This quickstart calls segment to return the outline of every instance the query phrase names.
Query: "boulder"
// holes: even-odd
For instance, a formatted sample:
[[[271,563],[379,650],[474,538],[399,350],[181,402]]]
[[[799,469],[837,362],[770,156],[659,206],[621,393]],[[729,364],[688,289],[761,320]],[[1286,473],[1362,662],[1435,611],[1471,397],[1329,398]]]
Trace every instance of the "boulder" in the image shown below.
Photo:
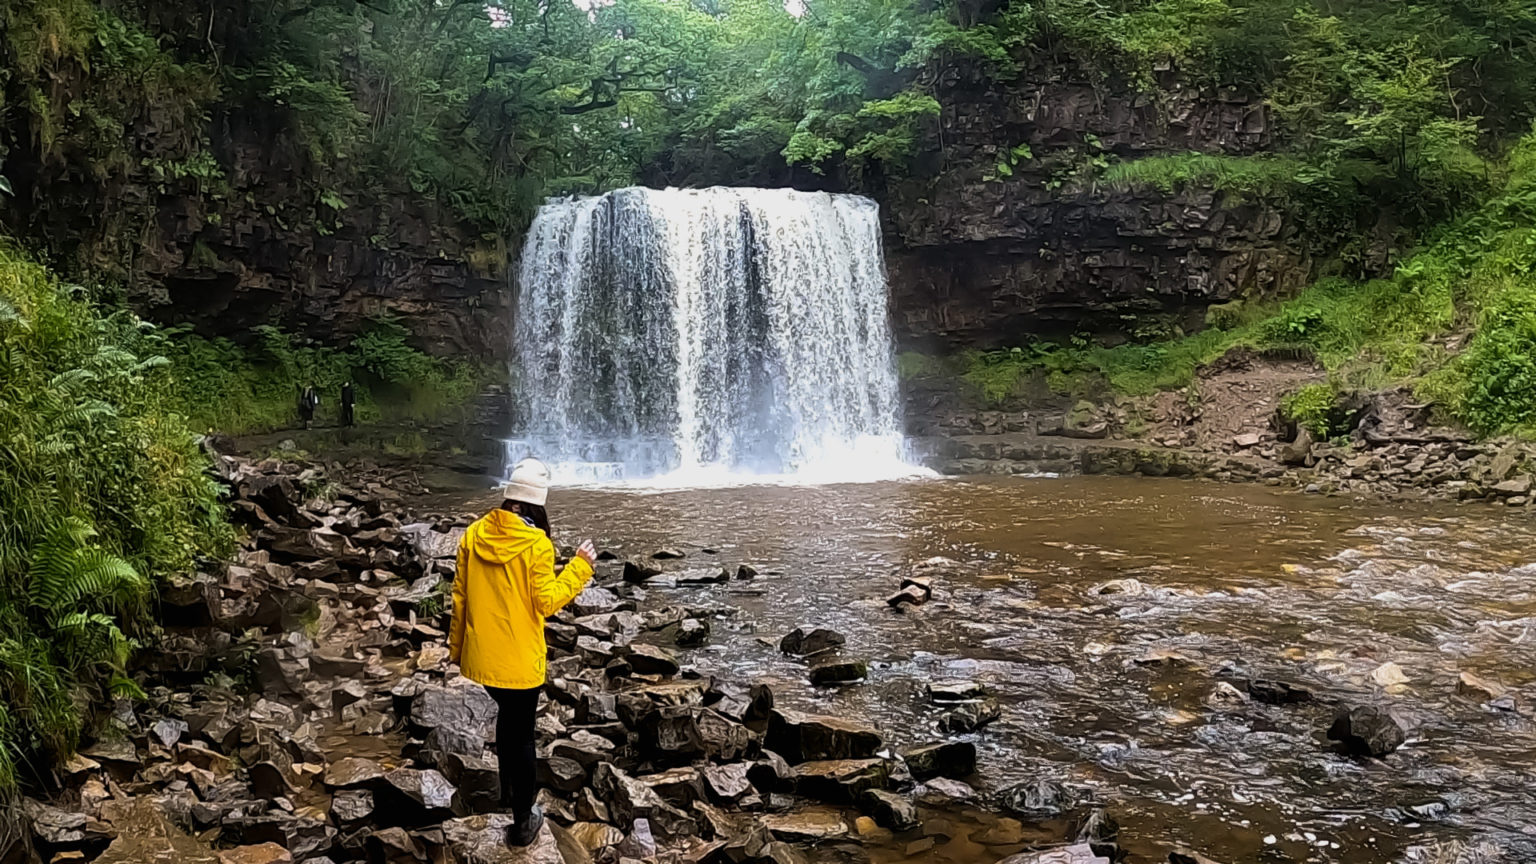
[[[219,864],[293,864],[294,858],[287,849],[275,843],[268,842],[257,845],[245,846],[219,851]]]
[[[700,771],[693,767],[677,767],[658,773],[641,776],[636,779],[650,787],[660,798],[678,808],[686,810],[695,802],[705,800],[705,793]]]
[[[873,755],[884,745],[879,733],[867,726],[838,718],[807,714],[787,709],[776,709],[771,712],[765,746],[792,763],[810,760],[863,759]]]
[[[485,758],[454,753],[449,753],[440,760],[439,770],[458,790],[454,810],[475,813],[485,813],[497,810],[500,803],[500,784],[497,764]]]
[[[723,568],[695,568],[679,571],[671,574],[676,586],[695,586],[726,583],[730,581],[730,572]]]
[[[288,850],[296,860],[304,860],[323,854],[332,847],[337,831],[320,820],[284,813],[271,813],[263,815],[224,819],[224,836],[237,842],[252,845],[274,843]]]
[[[559,756],[550,756],[537,761],[537,775],[539,784],[544,787],[553,789],[567,794],[577,792],[587,784],[587,772],[584,766],[575,760]]]
[[[784,842],[799,843],[815,843],[843,838],[849,835],[849,826],[843,814],[833,808],[811,807],[787,813],[766,815],[761,818],[761,824],[774,838]]]
[[[594,855],[607,847],[616,846],[625,840],[625,834],[614,826],[598,822],[579,822],[572,825],[568,832],[574,840],[590,854]]]
[[[410,719],[413,725],[425,731],[447,726],[462,730],[472,730],[483,733],[494,721],[497,711],[496,704],[481,686],[461,678],[446,686],[430,685],[420,690],[410,705]]]
[[[360,822],[370,816],[374,809],[374,794],[368,789],[345,789],[335,793],[331,799],[330,812],[334,821],[342,826]]]
[[[443,774],[434,769],[399,768],[385,774],[380,792],[384,798],[380,804],[380,810],[386,812],[394,819],[412,824],[423,824],[438,820],[449,815],[456,790]]]
[[[974,744],[969,742],[947,742],[920,747],[907,751],[903,757],[913,778],[921,781],[940,776],[956,779],[964,778],[974,773],[976,768],[976,749]]]
[[[664,801],[651,787],[629,775],[610,763],[603,763],[595,768],[591,787],[608,807],[614,819],[622,824],[628,824],[639,818],[645,818],[665,835],[676,837],[692,836],[697,833],[697,824],[691,817]]]
[[[911,800],[902,795],[882,789],[871,789],[864,792],[858,800],[861,809],[873,817],[880,826],[898,832],[910,830],[918,827],[921,823],[916,806]]]
[[[758,570],[751,564],[743,563],[738,566],[735,576],[738,581],[748,581],[756,578],[758,574]]]
[[[513,821],[511,815],[498,813],[473,816],[446,821],[440,826],[453,864],[566,864],[552,829],[552,823],[548,822],[533,844],[524,848],[509,847],[506,842],[506,831]]]
[[[984,700],[962,703],[942,715],[939,721],[939,726],[942,731],[950,733],[963,733],[975,731],[987,725],[1001,717],[1001,707],[997,700],[988,698]]]
[[[333,789],[347,789],[373,786],[383,779],[386,773],[382,765],[374,760],[358,757],[347,757],[332,763],[328,766],[323,777],[324,784]]]
[[[376,831],[369,835],[364,844],[370,864],[415,864],[428,861],[426,851],[418,841],[402,828],[392,827]]]
[[[929,600],[929,592],[917,586],[906,586],[886,599],[886,604],[899,610],[907,607],[921,606]]]
[[[862,660],[834,657],[829,657],[816,662],[810,667],[809,674],[811,683],[816,686],[834,686],[854,683],[864,680],[868,674],[868,667],[866,662]]]
[[[606,614],[628,607],[633,608],[633,604],[621,600],[609,590],[596,585],[589,584],[576,598],[572,600],[569,607],[574,615],[578,617]]]
[[[705,695],[705,701],[718,713],[758,733],[766,731],[774,700],[772,690],[766,684],[754,684],[746,686],[730,682],[716,681]]]
[[[1055,780],[1041,778],[1015,784],[1000,791],[997,795],[998,802],[1004,809],[1031,819],[1039,819],[1060,816],[1079,806],[1078,797],[1068,788]]]
[[[636,644],[630,646],[630,652],[626,658],[636,674],[666,676],[676,675],[681,669],[675,657],[667,650],[654,645]]]
[[[936,703],[954,703],[978,700],[985,698],[987,694],[986,688],[978,682],[966,680],[948,680],[928,683],[925,689],[930,700]]]
[[[647,562],[631,559],[623,562],[622,577],[626,583],[642,583],[654,577],[661,575],[662,570],[658,567]]]
[[[661,548],[652,553],[651,558],[657,560],[673,560],[682,559],[686,557],[684,552],[675,548]]]
[[[890,778],[890,763],[880,759],[846,759],[807,762],[797,766],[796,791],[803,796],[833,803],[850,804],[859,800],[865,791],[885,788]]]
[[[649,758],[683,763],[700,757],[716,761],[733,761],[744,755],[752,743],[751,731],[710,709],[691,706],[671,706],[660,708],[646,715],[637,726],[642,749]]]
[[[705,644],[709,639],[711,632],[711,627],[707,619],[688,618],[679,623],[676,631],[675,640],[678,645],[684,647],[695,647]]]
[[[1329,739],[1338,742],[1345,751],[1352,755],[1382,758],[1399,748],[1406,740],[1406,733],[1402,725],[1384,708],[1377,706],[1342,707],[1326,735]]]
[[[1288,682],[1264,679],[1250,679],[1246,684],[1245,690],[1254,701],[1274,705],[1296,704],[1311,701],[1313,697],[1310,691]]]
[[[752,791],[753,785],[749,778],[749,772],[752,767],[751,763],[740,762],[724,765],[708,765],[701,769],[705,786],[711,800],[723,805],[732,805]]]

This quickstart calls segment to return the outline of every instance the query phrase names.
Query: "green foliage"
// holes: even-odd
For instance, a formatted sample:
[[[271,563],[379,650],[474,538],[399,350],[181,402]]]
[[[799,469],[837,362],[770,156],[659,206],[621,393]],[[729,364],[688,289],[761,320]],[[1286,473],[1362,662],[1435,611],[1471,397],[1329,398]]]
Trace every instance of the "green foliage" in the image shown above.
[[[304,387],[313,384],[322,396],[316,421],[326,426],[340,422],[340,388],[349,381],[354,382],[357,401],[356,416],[359,423],[450,419],[470,402],[488,373],[472,366],[433,358],[409,344],[409,331],[394,318],[375,319],[345,347],[299,344],[286,332],[266,324],[253,329],[248,345],[221,338],[211,340],[180,330],[166,347],[178,391],[194,428],[241,434],[292,428],[298,425],[297,398]]]
[[[1334,429],[1334,419],[1338,409],[1337,397],[1331,385],[1324,383],[1317,383],[1304,386],[1285,396],[1281,403],[1281,410],[1286,417],[1310,431],[1321,440],[1327,440]]]
[[[191,570],[200,557],[225,553],[232,538],[222,512],[217,484],[202,472],[206,463],[177,409],[161,333],[122,312],[101,317],[75,288],[59,284],[44,268],[0,248],[0,513],[0,676],[0,796],[14,788],[21,765],[36,754],[62,755],[73,746],[83,721],[81,701],[137,692],[123,674],[134,633],[143,627],[153,579]]]
[[[1194,185],[1243,196],[1277,195],[1292,191],[1306,178],[1306,164],[1296,159],[1267,154],[1240,157],[1194,153],[1149,157],[1116,163],[1105,170],[1101,181],[1113,187],[1151,187],[1170,194],[1184,187]]]

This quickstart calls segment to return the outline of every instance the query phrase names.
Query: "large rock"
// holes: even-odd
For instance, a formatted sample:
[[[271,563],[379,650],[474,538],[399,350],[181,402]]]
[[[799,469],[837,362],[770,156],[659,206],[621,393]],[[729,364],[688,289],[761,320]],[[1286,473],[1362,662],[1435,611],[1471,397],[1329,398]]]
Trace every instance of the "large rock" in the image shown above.
[[[323,778],[325,784],[334,789],[362,788],[377,785],[384,777],[386,772],[381,764],[373,760],[360,757],[346,757],[328,765]]]
[[[1351,755],[1382,758],[1399,748],[1406,740],[1406,732],[1401,724],[1384,708],[1377,706],[1346,707],[1340,710],[1327,733],[1328,738],[1337,742]]]
[[[775,709],[771,714],[765,746],[792,763],[810,760],[862,759],[872,756],[882,747],[882,739],[878,732],[867,726],[838,718],[807,714],[787,709]]]
[[[441,826],[452,864],[566,864],[552,829],[552,824],[548,822],[533,844],[524,848],[510,848],[506,842],[506,830],[514,821],[509,814],[488,814],[449,820]]]
[[[859,798],[859,806],[873,817],[880,826],[899,832],[914,829],[921,824],[916,805],[907,797],[882,789],[868,789]]]
[[[715,761],[733,761],[745,755],[752,742],[752,733],[744,726],[726,718],[711,709],[688,706],[663,707],[647,715],[637,726],[643,751],[649,758],[682,762],[703,758]]]
[[[609,808],[615,821],[621,824],[631,824],[636,818],[643,818],[665,835],[676,837],[693,836],[697,831],[697,824],[691,817],[664,801],[651,787],[609,763],[602,763],[593,773],[592,788]]]
[[[839,804],[850,804],[858,800],[866,791],[886,788],[890,777],[890,763],[880,759],[849,759],[806,762],[797,767],[796,792],[807,797]]]
[[[997,796],[999,803],[1007,810],[1029,818],[1040,819],[1063,815],[1079,805],[1079,799],[1073,791],[1057,781],[1045,778],[1019,782],[999,792]]]
[[[989,698],[977,701],[961,703],[940,717],[939,726],[942,731],[953,733],[963,733],[975,731],[993,722],[1001,717],[1001,707],[997,700]]]
[[[794,655],[809,655],[843,646],[846,642],[845,637],[839,632],[825,628],[814,628],[808,632],[803,628],[797,627],[781,639],[779,647],[783,653]]]
[[[976,771],[976,746],[969,742],[947,742],[920,747],[907,751],[903,756],[913,777],[921,781],[940,776],[955,779],[963,779]]]
[[[782,814],[763,815],[761,822],[774,838],[785,842],[804,843],[815,843],[847,837],[849,830],[847,821],[841,812],[832,808],[813,807]]]
[[[420,691],[410,705],[410,719],[415,726],[428,730],[446,726],[461,730],[471,730],[483,733],[494,721],[497,711],[496,704],[482,686],[461,678],[446,686],[428,686]]]
[[[406,824],[427,824],[448,816],[456,791],[444,775],[433,769],[398,768],[387,773],[383,778],[384,784],[380,790],[380,812],[387,812],[394,821]]]
[[[630,645],[629,652],[626,658],[635,673],[645,675],[672,676],[680,672],[680,666],[675,656],[669,651],[658,646],[642,644]]]
[[[809,675],[811,683],[816,686],[834,686],[854,683],[864,680],[868,674],[868,664],[863,660],[833,656],[818,659],[810,668]]]

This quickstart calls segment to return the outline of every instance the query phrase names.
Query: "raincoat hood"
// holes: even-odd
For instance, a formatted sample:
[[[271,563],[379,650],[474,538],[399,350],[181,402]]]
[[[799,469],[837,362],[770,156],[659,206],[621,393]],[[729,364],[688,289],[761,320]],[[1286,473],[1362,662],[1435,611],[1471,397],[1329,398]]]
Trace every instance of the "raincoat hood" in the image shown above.
[[[477,559],[494,564],[506,564],[516,559],[533,546],[547,539],[543,531],[529,525],[518,515],[498,508],[472,524],[466,532],[465,542],[471,552]]]

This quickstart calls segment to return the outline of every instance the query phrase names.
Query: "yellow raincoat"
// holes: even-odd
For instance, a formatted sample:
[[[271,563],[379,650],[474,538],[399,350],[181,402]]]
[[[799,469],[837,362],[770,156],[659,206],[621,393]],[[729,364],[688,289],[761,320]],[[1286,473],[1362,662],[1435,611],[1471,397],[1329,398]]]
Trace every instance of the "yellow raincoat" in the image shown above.
[[[480,684],[494,688],[525,689],[543,686],[546,678],[545,618],[561,609],[584,589],[594,572],[585,559],[573,558],[558,575],[554,572],[555,549],[543,531],[527,524],[516,514],[497,508],[470,526],[460,542],[453,591],[453,612],[450,636],[450,658],[460,664],[462,674]]]

